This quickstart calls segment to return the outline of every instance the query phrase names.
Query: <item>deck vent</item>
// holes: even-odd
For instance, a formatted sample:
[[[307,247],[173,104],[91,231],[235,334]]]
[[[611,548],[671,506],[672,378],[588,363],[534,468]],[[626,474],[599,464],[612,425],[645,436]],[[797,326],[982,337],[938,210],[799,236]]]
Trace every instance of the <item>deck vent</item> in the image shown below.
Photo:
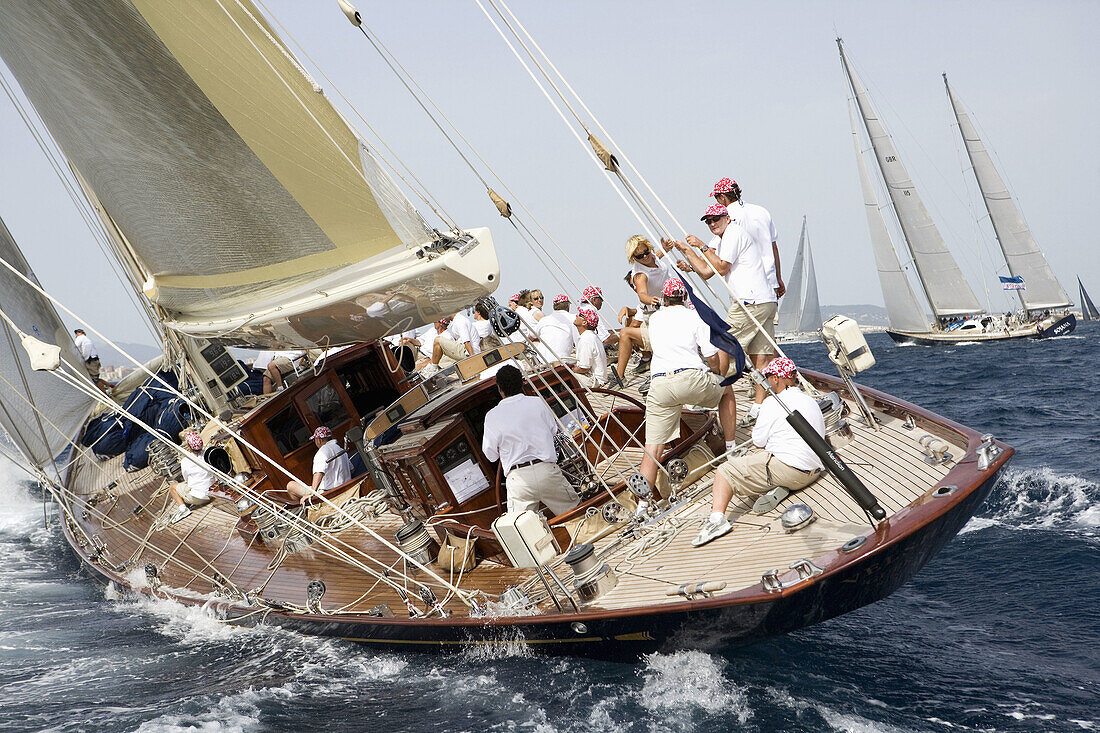
[[[581,622],[574,622],[571,624],[571,628],[576,634],[581,635],[588,633],[588,629],[587,625]]]
[[[936,488],[933,492],[933,496],[940,498],[950,496],[958,490],[958,486],[954,485],[945,485]]]
[[[845,553],[850,553],[861,547],[866,543],[867,537],[866,535],[859,535],[850,539],[841,546],[841,551]]]
[[[564,561],[571,567],[574,575],[573,584],[581,603],[589,603],[614,588],[617,584],[617,577],[608,564],[599,562],[595,555],[593,545],[585,543],[576,544],[564,557]]]
[[[795,532],[804,528],[817,519],[812,508],[805,504],[794,504],[786,509],[782,514],[780,520],[782,526],[788,533]]]

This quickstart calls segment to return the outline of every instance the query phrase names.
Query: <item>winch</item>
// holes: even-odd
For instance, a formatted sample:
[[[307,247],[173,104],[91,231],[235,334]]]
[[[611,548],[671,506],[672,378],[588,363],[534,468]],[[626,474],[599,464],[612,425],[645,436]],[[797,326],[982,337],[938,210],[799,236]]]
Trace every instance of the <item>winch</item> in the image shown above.
[[[595,555],[593,545],[586,543],[576,544],[564,557],[564,561],[571,567],[574,575],[573,584],[581,603],[589,603],[614,588],[617,584],[617,576],[607,563],[600,563]]]
[[[434,561],[439,550],[439,544],[429,533],[420,520],[413,520],[403,525],[395,534],[395,538],[402,551],[421,564],[426,565]]]

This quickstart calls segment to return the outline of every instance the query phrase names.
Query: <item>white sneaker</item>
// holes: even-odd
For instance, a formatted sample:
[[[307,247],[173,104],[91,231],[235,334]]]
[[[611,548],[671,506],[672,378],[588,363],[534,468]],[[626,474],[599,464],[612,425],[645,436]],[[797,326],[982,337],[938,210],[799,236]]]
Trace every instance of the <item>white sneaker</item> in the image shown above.
[[[441,371],[440,367],[434,363],[430,362],[420,369],[420,374],[423,379],[429,379]]]
[[[753,512],[758,515],[767,514],[773,510],[790,495],[790,491],[785,487],[775,487],[768,492],[756,499],[753,508]]]
[[[709,518],[704,522],[697,536],[692,541],[692,546],[697,547],[704,545],[728,533],[732,530],[732,526],[728,520],[723,516],[721,520],[717,523],[712,522]]]
[[[191,513],[191,509],[186,506],[180,506],[169,518],[166,525],[172,525],[188,517]]]

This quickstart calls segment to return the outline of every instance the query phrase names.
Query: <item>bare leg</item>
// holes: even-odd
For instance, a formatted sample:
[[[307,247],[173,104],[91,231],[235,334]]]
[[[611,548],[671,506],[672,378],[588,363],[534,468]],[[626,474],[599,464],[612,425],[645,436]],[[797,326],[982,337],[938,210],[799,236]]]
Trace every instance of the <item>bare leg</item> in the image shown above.
[[[187,506],[181,494],[180,489],[181,484],[174,482],[168,485],[170,495],[177,505],[181,506]]]
[[[443,355],[442,345],[438,339],[433,343],[433,352],[431,360],[431,363],[438,366]]]
[[[640,467],[640,472],[647,481],[651,489],[655,488],[655,483],[657,475],[659,462],[664,453],[664,444],[647,444],[645,446],[645,454],[642,459]]]
[[[735,432],[737,424],[736,401],[732,386],[728,386],[724,388],[723,394],[718,407],[719,420],[722,428],[724,439],[727,443],[731,442],[735,440]]]
[[[762,369],[771,359],[771,354],[752,354],[750,357],[755,368],[758,370]],[[766,394],[765,389],[758,384],[755,387],[755,394],[754,403],[759,404],[764,401]]]
[[[623,328],[620,332],[620,338],[618,359],[616,371],[620,377],[624,377],[626,368],[633,350],[636,347],[640,348],[642,342],[640,329],[628,326]]]
[[[289,494],[297,499],[301,500],[314,494],[312,487],[297,481],[290,481],[287,485],[286,490]]]
[[[732,487],[720,470],[715,475],[712,491],[712,512],[724,514],[733,496]]]

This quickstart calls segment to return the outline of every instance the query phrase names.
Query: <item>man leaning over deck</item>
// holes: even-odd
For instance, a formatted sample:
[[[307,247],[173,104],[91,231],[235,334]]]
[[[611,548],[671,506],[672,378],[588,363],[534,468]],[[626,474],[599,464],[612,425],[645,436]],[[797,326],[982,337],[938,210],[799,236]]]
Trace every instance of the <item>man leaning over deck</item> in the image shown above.
[[[537,511],[540,503],[545,504],[556,516],[572,509],[579,503],[579,497],[559,469],[554,441],[557,425],[553,414],[542,398],[523,394],[523,380],[520,370],[507,364],[496,373],[497,387],[503,399],[485,415],[482,451],[490,461],[500,460],[506,479],[508,512]]]
[[[313,461],[312,470],[312,484],[308,485],[295,480],[289,482],[286,489],[290,495],[308,504],[313,498],[347,482],[351,479],[351,464],[347,454],[333,437],[331,429],[325,426],[319,426],[312,435],[313,440],[318,449]]]

